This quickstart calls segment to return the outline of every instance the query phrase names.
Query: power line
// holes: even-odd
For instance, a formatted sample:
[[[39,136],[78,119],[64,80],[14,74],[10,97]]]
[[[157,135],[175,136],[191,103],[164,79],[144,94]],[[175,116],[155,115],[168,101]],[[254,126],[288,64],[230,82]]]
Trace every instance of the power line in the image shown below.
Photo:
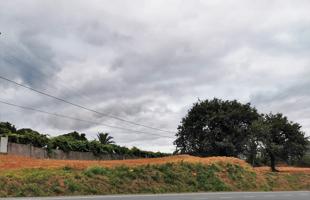
[[[33,111],[45,114],[55,116],[53,117],[58,117],[73,120],[83,122],[91,124],[100,125],[105,126],[111,128],[123,130],[140,134],[145,134],[157,136],[169,138],[173,138],[174,137],[162,135],[154,133],[152,133],[130,129],[125,128],[111,125],[101,123],[93,121],[85,120],[78,118],[73,117],[61,114],[48,112],[34,108],[23,106],[7,102],[0,100],[0,103],[5,104],[10,106],[19,108],[21,109]]]
[[[110,115],[103,113],[97,111],[86,107],[75,103],[70,102],[66,100],[55,96],[47,93],[30,87],[17,82],[9,79],[2,76],[0,76],[0,79],[2,79],[9,82],[17,85],[24,88],[28,89],[32,91],[57,100],[71,105],[88,111],[95,113],[98,115],[107,117],[115,119],[121,121],[138,126],[139,126],[151,129],[158,131],[170,133],[175,133],[172,131],[164,130],[162,129],[149,126],[138,123],[124,119],[120,118],[116,116]]]
[[[75,95],[80,97],[84,99],[85,98],[87,98],[89,101],[91,98],[78,92],[74,90],[71,89],[73,88],[70,88],[63,83],[58,81],[57,83],[61,85],[62,88],[64,88],[69,91]],[[47,76],[48,74],[44,72],[40,72],[42,71],[36,73],[32,73],[32,76],[36,76],[37,78],[41,78],[43,76]],[[48,84],[48,86],[54,88],[54,89],[58,89],[55,84],[51,85],[52,84]],[[8,56],[15,58],[13,59],[18,59],[18,57],[14,55],[10,55]],[[8,45],[2,41],[0,41],[1,45]],[[17,51],[17,48],[12,47],[14,48],[13,51]],[[58,78],[61,78],[56,74],[54,75]],[[12,48],[11,46],[10,48]]]

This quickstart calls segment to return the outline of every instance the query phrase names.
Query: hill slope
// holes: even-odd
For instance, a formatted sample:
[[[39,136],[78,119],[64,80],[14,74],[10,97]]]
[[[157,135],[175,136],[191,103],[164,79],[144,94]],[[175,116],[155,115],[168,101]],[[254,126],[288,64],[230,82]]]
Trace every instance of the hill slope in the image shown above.
[[[214,157],[212,158],[199,158],[188,156],[178,156],[156,159],[126,160],[118,161],[70,161],[38,160],[19,157],[4,156],[0,156],[0,196],[43,196],[66,195],[105,194],[156,193],[218,191],[259,191],[282,190],[310,190],[310,170],[305,169],[293,172],[270,173],[263,168],[257,169],[253,168],[243,161],[235,158]]]

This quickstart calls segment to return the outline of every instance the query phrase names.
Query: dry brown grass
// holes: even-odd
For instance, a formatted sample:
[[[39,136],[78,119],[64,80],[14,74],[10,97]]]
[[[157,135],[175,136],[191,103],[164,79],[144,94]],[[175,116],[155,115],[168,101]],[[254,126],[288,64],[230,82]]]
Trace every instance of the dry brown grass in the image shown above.
[[[85,169],[92,166],[113,167],[124,165],[131,167],[150,164],[151,165],[160,164],[181,162],[200,163],[206,164],[221,163],[227,163],[236,164],[240,165],[244,167],[251,167],[244,161],[236,158],[228,157],[213,157],[203,158],[186,155],[171,156],[167,157],[159,158],[139,159],[123,160],[112,160],[98,161],[94,160],[92,161],[70,160],[63,160],[41,159],[35,159],[26,157],[9,155],[0,155],[0,170],[15,169],[43,168],[59,168],[67,166],[72,168],[79,169]],[[276,168],[281,172],[290,173],[310,173],[310,168],[283,167]],[[259,167],[254,170],[260,173],[265,173],[270,171],[270,167]]]
[[[9,155],[0,155],[0,170],[11,169],[37,168],[59,168],[67,166],[77,169],[84,169],[93,166],[114,167],[122,165],[131,166],[129,167],[143,165],[151,164],[149,165],[182,162],[199,163],[210,164],[220,162],[227,163],[231,163],[238,164],[244,166],[248,166],[248,164],[240,159],[228,157],[214,157],[202,158],[186,155],[172,156],[160,158],[139,159],[123,160],[116,160],[94,161],[67,160],[36,159],[25,157]]]
[[[306,168],[292,167],[277,167],[277,169],[281,174],[281,172],[284,173],[309,173],[310,175],[310,168]],[[257,167],[256,166],[255,171],[263,173],[270,172],[270,167]]]

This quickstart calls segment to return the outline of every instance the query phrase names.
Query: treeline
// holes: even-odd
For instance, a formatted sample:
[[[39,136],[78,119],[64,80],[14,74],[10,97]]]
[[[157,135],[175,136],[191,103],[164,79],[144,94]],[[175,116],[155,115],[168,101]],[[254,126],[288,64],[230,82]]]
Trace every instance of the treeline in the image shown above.
[[[91,140],[91,141],[86,138],[86,134],[82,133],[74,132],[69,133],[53,137],[45,134],[40,133],[31,129],[16,129],[15,126],[8,122],[0,122],[0,136],[6,136],[9,138],[9,142],[21,144],[30,144],[36,147],[43,148],[47,149],[48,153],[52,153],[56,148],[65,152],[75,151],[82,152],[92,152],[96,156],[100,158],[101,156],[112,155],[110,156],[116,155],[130,157],[153,158],[159,157],[163,157],[169,155],[164,153],[158,152],[143,151],[135,147],[129,149],[129,148],[117,145],[113,140],[113,137],[106,133],[97,133],[97,139]]]
[[[177,153],[188,154],[199,156],[231,156],[244,159],[254,166],[264,165],[269,164],[273,171],[277,171],[275,167],[278,162],[285,163],[292,165],[306,165],[310,166],[309,149],[309,141],[302,129],[301,125],[295,122],[289,121],[287,117],[280,113],[261,114],[250,104],[243,104],[237,101],[227,101],[216,99],[211,100],[199,101],[195,103],[188,113],[182,120],[181,124],[178,128],[177,138],[174,143],[177,147]]]

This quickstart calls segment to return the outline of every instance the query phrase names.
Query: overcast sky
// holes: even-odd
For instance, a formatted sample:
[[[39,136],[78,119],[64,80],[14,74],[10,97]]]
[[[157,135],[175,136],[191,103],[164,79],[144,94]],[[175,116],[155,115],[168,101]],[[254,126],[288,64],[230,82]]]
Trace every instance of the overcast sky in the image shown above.
[[[236,99],[244,103],[250,102],[261,112],[281,112],[302,125],[305,132],[310,134],[310,0],[190,0],[114,0],[60,1],[11,0],[0,2],[0,75],[98,111],[150,126],[175,131],[181,119],[197,99],[210,99],[214,97],[231,100]],[[176,148],[172,145],[174,139],[146,134],[139,134],[45,115],[21,110],[0,104],[0,121],[10,121],[19,128],[29,127],[54,136],[74,130],[87,133],[89,138],[94,138],[98,131],[110,132],[117,143],[131,147],[135,146],[148,150],[171,152]],[[0,99],[21,105],[89,120],[173,137],[174,133],[166,133],[135,126],[94,114],[43,96],[0,80]]]

